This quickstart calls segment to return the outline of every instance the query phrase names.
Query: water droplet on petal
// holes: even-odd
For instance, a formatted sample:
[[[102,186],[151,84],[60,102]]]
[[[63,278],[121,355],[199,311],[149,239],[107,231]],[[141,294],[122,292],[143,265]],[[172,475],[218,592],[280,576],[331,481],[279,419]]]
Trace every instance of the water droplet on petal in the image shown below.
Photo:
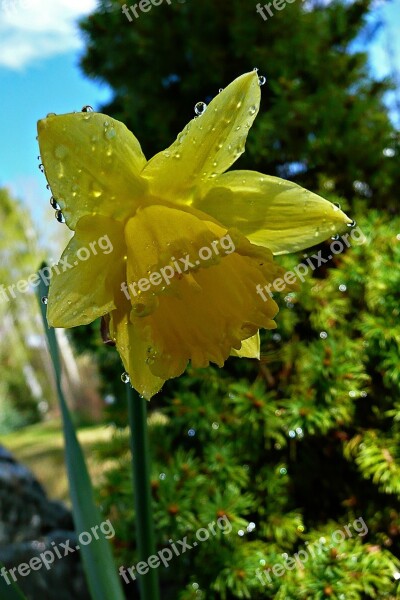
[[[249,109],[248,113],[252,116],[256,113],[256,106],[252,105]]]
[[[38,167],[41,172],[44,173],[45,171],[44,166],[42,163],[38,165],[40,166]]]
[[[81,111],[84,112],[94,112],[94,111],[93,107],[89,105],[86,105],[82,107]]]
[[[126,384],[130,382],[130,378],[128,374],[129,373],[123,372],[121,376],[121,381]]]
[[[266,83],[266,77],[264,76],[260,76],[258,79],[259,85],[262,86]]]
[[[340,235],[338,234],[334,234],[336,235],[331,236],[331,239],[336,241],[337,240],[341,239],[340,238]]]
[[[253,71],[258,72],[259,68],[258,67],[254,67],[253,70]]]
[[[48,190],[50,190],[50,186],[48,183],[46,186],[47,191]]]
[[[116,135],[115,129],[112,127],[108,129],[107,128],[104,134],[106,138],[106,139],[110,140],[114,138]]]
[[[53,209],[57,211],[58,210],[60,210],[60,207],[58,203],[54,197],[52,196],[50,199],[50,204]]]
[[[51,112],[47,114],[46,117],[47,118],[52,116],[56,116],[56,113]]]
[[[95,180],[91,182],[90,187],[91,194],[96,198],[99,198],[103,193],[103,189],[101,185],[96,181]]]
[[[47,305],[48,303],[48,298],[47,296],[43,296],[41,299],[42,304]]]
[[[55,150],[55,157],[58,159],[63,159],[68,154],[68,150],[65,146],[61,145],[59,146],[57,146]]]
[[[356,221],[354,220],[352,220],[351,223],[349,223],[346,225],[350,228],[355,228],[356,226]]]
[[[338,203],[334,203],[333,206],[334,206],[334,210],[336,211],[341,210],[341,205]]]
[[[223,88],[219,88],[219,92],[220,94],[223,90]]]
[[[55,214],[55,217],[57,221],[61,223],[65,223],[65,218],[61,210],[57,210]]]
[[[197,102],[194,108],[196,115],[201,116],[205,111],[207,107],[206,103],[202,102]]]

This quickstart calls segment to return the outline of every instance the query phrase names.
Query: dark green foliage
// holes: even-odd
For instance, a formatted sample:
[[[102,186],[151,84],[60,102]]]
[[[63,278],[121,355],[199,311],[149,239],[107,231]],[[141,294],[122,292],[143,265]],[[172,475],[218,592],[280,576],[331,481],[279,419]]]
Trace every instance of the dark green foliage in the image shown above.
[[[216,535],[173,561],[161,574],[165,599],[207,598],[212,600],[240,598],[292,600],[396,598],[397,585],[392,575],[399,570],[400,542],[399,475],[400,471],[398,401],[400,393],[400,362],[387,358],[400,355],[400,332],[397,303],[400,275],[397,266],[400,260],[400,219],[388,221],[374,213],[359,223],[369,243],[351,247],[337,257],[321,280],[318,271],[304,283],[300,291],[288,297],[277,317],[278,331],[264,334],[262,362],[232,359],[227,369],[189,370],[163,398],[163,406],[154,411],[150,419],[153,456],[153,497],[159,549],[187,535],[190,544],[196,530],[226,514],[233,526],[232,533]],[[122,565],[135,565],[128,443],[124,431],[117,431],[113,446],[100,449],[100,456],[116,461],[100,491],[101,502],[117,527],[116,551]],[[256,570],[285,562],[283,552],[290,557],[314,544],[321,550],[313,557],[309,555],[303,567],[285,571],[281,577],[272,575],[272,585],[263,587],[256,576]],[[235,365],[252,364],[255,370],[244,379],[234,375]],[[296,264],[295,256],[283,260],[288,268]],[[204,595],[195,595],[192,584],[197,582]],[[337,534],[348,524],[352,535]],[[257,525],[250,533],[246,528],[253,522]],[[320,337],[321,330],[327,333],[326,339]]]

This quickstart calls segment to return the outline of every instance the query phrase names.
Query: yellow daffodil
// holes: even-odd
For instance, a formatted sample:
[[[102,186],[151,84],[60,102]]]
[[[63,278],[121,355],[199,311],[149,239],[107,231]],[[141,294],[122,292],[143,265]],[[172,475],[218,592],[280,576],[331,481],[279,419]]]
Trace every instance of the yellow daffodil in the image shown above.
[[[196,367],[205,367],[212,361],[221,367],[230,355],[259,357],[259,328],[275,328],[276,303],[269,295],[265,301],[256,291],[256,285],[264,287],[282,275],[282,269],[273,262],[273,255],[304,249],[326,239],[351,222],[346,215],[327,201],[289,181],[251,171],[226,171],[243,152],[247,134],[259,110],[260,88],[256,71],[239,77],[213,99],[202,115],[190,121],[171,146],[147,161],[135,136],[121,123],[103,114],[88,112],[49,116],[38,123],[40,151],[47,179],[68,227],[75,232],[53,274],[48,297],[48,321],[51,326],[68,328],[89,323],[100,317],[107,318],[110,335],[115,342],[133,386],[146,398],[153,396],[167,379],[181,375],[189,360]],[[103,239],[108,239],[108,251],[101,251]]]

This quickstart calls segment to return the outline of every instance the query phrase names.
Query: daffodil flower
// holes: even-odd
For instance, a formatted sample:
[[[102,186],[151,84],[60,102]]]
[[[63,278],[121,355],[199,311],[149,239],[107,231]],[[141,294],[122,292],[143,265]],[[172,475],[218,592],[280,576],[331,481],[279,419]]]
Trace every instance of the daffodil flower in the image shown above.
[[[266,301],[256,292],[256,285],[264,287],[282,274],[282,268],[273,261],[273,255],[301,250],[328,238],[351,222],[346,215],[327,201],[289,181],[251,171],[227,171],[243,152],[248,132],[259,110],[260,88],[257,72],[250,72],[239,77],[214,98],[202,115],[190,121],[171,146],[147,161],[135,136],[120,122],[100,113],[88,112],[49,116],[38,123],[40,152],[51,191],[62,211],[66,225],[75,232],[60,260],[67,259],[72,268],[53,273],[49,291],[47,314],[50,326],[67,328],[87,324],[100,317],[108,318],[110,336],[115,342],[133,386],[148,400],[160,390],[165,380],[181,375],[190,360],[194,367],[206,367],[211,361],[221,367],[231,354],[259,358],[259,329],[277,327],[273,320],[279,308],[270,296]],[[155,284],[143,291],[123,293],[123,284],[131,285],[187,256],[191,257],[191,267],[181,273],[176,272],[169,285]],[[226,235],[234,243],[234,251],[214,253],[211,261],[195,261],[203,247],[211,248]],[[81,261],[80,248],[95,248],[94,242],[106,235],[112,245],[113,252],[92,251],[90,259]]]

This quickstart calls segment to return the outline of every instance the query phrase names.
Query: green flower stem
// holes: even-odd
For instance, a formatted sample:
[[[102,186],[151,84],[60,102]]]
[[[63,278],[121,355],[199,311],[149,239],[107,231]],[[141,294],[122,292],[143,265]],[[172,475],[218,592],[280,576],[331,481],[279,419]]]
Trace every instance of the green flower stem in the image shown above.
[[[130,438],[131,444],[136,525],[138,556],[139,561],[147,561],[150,556],[155,554],[155,544],[154,527],[152,511],[152,501],[150,483],[150,464],[147,419],[147,401],[141,397],[127,384],[127,391],[129,422],[131,434]],[[158,570],[150,568],[147,574],[138,576],[139,585],[141,594],[141,600],[159,600]]]

